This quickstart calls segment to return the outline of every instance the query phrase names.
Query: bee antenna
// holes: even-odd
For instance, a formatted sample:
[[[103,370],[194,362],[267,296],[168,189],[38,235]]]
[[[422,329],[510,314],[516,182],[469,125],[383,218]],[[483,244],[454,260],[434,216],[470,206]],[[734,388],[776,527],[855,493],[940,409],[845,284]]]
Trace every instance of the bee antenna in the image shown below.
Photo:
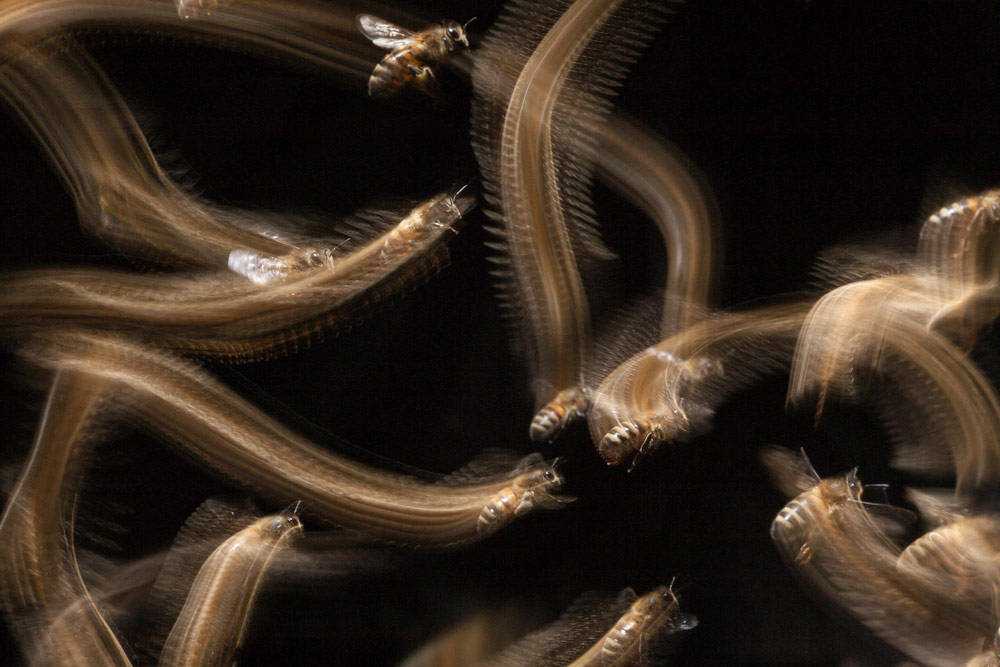
[[[477,17],[473,17],[463,25],[463,30],[465,30],[466,29],[468,25],[477,20]]]
[[[478,179],[478,177],[474,177],[454,193],[453,198],[456,198]]]
[[[671,582],[668,587],[675,596],[680,597],[680,593],[684,590],[690,587],[693,582],[689,581],[685,583],[678,585],[676,582],[677,577],[675,576],[671,578]]]
[[[800,452],[808,469],[812,474],[816,480],[820,481],[823,480],[812,464],[804,448],[805,447],[800,448]]]
[[[300,499],[291,505],[288,506],[285,511],[297,516],[299,515],[300,511],[312,505],[313,503],[304,501]]]

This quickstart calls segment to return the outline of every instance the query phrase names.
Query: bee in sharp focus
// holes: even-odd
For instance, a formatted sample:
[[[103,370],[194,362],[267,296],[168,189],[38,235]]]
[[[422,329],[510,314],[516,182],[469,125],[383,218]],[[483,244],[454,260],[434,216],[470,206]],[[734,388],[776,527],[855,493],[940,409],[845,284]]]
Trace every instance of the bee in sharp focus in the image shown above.
[[[435,80],[434,70],[441,64],[447,61],[460,44],[468,49],[469,45],[464,26],[454,21],[448,20],[419,32],[413,32],[371,15],[361,13],[357,18],[358,29],[377,46],[390,51],[375,68],[369,80],[368,89],[369,95],[375,97],[392,95],[411,83],[426,93],[432,94]]]

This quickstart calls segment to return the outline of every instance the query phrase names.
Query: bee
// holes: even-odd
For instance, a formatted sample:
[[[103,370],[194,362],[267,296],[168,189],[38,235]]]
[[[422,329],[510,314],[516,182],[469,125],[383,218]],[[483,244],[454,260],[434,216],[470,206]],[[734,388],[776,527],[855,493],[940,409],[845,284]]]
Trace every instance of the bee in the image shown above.
[[[544,406],[534,417],[529,428],[529,435],[532,441],[538,442],[547,441],[555,438],[570,421],[576,418],[586,416],[590,401],[585,389],[573,387],[562,391],[551,401]]]
[[[647,594],[634,600],[630,608],[604,637],[601,649],[601,665],[608,665],[632,664],[642,660],[643,642],[652,642],[660,632],[666,634],[695,627],[697,623],[696,617],[679,612],[679,601],[670,586],[660,586]],[[629,588],[629,594],[634,597]]]
[[[997,261],[996,247],[1000,241],[1000,190],[992,190],[945,205],[928,218],[921,229],[918,253],[936,280],[935,291],[943,303],[938,313],[932,318],[930,325],[954,339],[966,350],[971,350],[993,318],[989,310],[973,306],[981,294],[990,293],[1000,279],[1000,265]]]
[[[697,426],[707,421],[713,412],[709,407],[691,403],[687,408],[675,407],[664,413],[622,420],[602,437],[597,446],[599,453],[608,465],[615,466],[623,464],[631,458],[627,472],[632,472],[641,460],[654,452],[662,443],[678,441],[691,436],[698,430]]]
[[[323,267],[330,268],[334,266],[333,248],[305,248],[279,257],[248,250],[231,250],[228,260],[228,266],[230,270],[246,277],[255,284],[262,285],[283,280],[297,272]]]
[[[468,49],[469,45],[464,26],[454,21],[448,20],[419,32],[413,32],[371,15],[362,13],[356,17],[359,31],[377,46],[390,51],[375,68],[368,82],[368,92],[371,97],[391,96],[411,83],[426,93],[432,94],[437,66],[447,61],[460,44]]]
[[[269,574],[276,555],[289,547],[293,541],[301,536],[303,528],[298,512],[300,502],[278,514],[264,517],[232,535],[214,550],[201,566],[163,647],[160,664],[187,665],[232,664],[234,655],[245,639],[256,600]]]
[[[598,445],[598,452],[609,465],[621,465],[632,455],[629,472],[633,470],[637,462],[653,451],[668,438],[667,433],[670,423],[666,420],[656,416],[625,420],[614,427],[602,437]],[[675,414],[679,415],[679,411],[675,409]]]
[[[481,535],[488,535],[495,532],[515,518],[529,512],[537,506],[557,506],[562,503],[571,502],[571,498],[559,497],[552,495],[564,485],[564,478],[557,469],[558,459],[551,464],[542,463],[540,455],[532,455],[524,459],[517,468],[524,471],[515,477],[508,486],[499,491],[482,510],[477,521],[477,532]]]
[[[454,195],[443,193],[417,206],[397,225],[391,230],[386,239],[381,252],[381,261],[387,261],[405,252],[425,239],[432,230],[441,228],[452,223],[471,209],[474,203],[474,199],[460,196],[467,186],[463,186]],[[452,232],[458,232],[452,228]]]
[[[839,507],[851,502],[860,503],[862,488],[856,468],[844,475],[827,478],[790,501],[779,513],[772,523],[770,534],[785,558],[790,562],[800,566],[809,563],[813,557],[813,546],[810,538],[816,530],[823,527],[831,513]]]

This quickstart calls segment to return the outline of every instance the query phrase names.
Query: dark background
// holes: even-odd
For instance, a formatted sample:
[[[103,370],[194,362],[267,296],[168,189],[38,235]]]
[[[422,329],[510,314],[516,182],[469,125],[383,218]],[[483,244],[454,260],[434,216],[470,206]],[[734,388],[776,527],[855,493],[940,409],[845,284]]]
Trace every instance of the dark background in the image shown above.
[[[807,290],[816,254],[833,244],[891,235],[905,238],[946,192],[981,190],[998,182],[998,8],[977,3],[708,2],[680,5],[626,79],[618,104],[677,144],[699,166],[720,203],[725,247],[717,305],[728,308],[767,295]],[[810,416],[784,413],[785,377],[777,377],[735,397],[719,409],[713,434],[657,452],[632,474],[602,464],[582,424],[542,450],[546,457],[567,456],[568,492],[579,499],[561,512],[535,512],[481,544],[448,553],[395,551],[386,569],[310,588],[274,589],[262,598],[242,658],[243,664],[392,664],[439,631],[471,613],[516,600],[553,619],[584,590],[634,588],[641,593],[676,576],[684,607],[701,620],[677,645],[672,664],[885,664],[899,658],[859,626],[814,600],[787,572],[768,536],[769,523],[785,502],[757,461],[762,445],[805,446],[822,475],[860,466],[862,481],[911,483],[888,467],[887,437],[863,409],[838,408],[815,430]],[[334,221],[385,197],[420,199],[468,181],[477,171],[468,140],[468,87],[458,77],[446,78],[453,98],[441,109],[417,100],[376,104],[358,83],[256,57],[163,38],[110,31],[87,43],[139,115],[164,162],[184,171],[205,197],[235,206],[311,213]],[[272,413],[335,449],[358,447],[422,470],[447,474],[488,446],[534,451],[526,436],[533,405],[527,371],[514,355],[493,295],[480,209],[452,244],[451,267],[361,326],[286,359],[241,366],[210,365],[225,381]],[[122,558],[166,548],[184,520],[205,498],[239,492],[143,435],[123,428],[97,451],[92,489],[97,501],[132,508],[120,516]],[[13,113],[0,120],[2,259],[4,267],[115,263],[105,250],[82,235],[69,197]],[[657,289],[665,270],[662,243],[650,222],[600,185],[594,192],[603,233],[620,257],[618,302]],[[26,448],[43,398],[6,359],[3,408],[9,480]],[[479,18],[469,29],[481,35],[499,11],[498,3],[444,2],[403,7],[427,20]]]

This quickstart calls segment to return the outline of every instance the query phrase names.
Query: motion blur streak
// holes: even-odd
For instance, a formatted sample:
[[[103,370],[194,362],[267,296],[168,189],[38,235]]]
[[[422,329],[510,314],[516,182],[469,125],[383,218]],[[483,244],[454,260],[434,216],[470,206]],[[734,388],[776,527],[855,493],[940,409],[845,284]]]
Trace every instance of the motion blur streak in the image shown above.
[[[683,440],[708,431],[716,407],[730,394],[751,384],[762,375],[789,367],[799,330],[810,305],[805,301],[713,316],[634,355],[609,374],[594,393],[594,401],[588,420],[591,435],[602,457],[611,465],[626,463],[633,467],[643,457],[653,452],[661,443]]]
[[[663,237],[667,249],[668,271],[660,336],[666,338],[695,324],[707,311],[711,289],[715,282],[718,263],[720,223],[718,210],[712,193],[693,165],[675,146],[620,114],[613,114],[600,129],[600,139],[595,156],[595,164],[603,178],[652,219]]]
[[[182,37],[200,37],[215,38],[221,46],[234,44],[268,55],[311,64],[362,80],[367,78],[370,65],[364,55],[368,50],[354,29],[354,15],[348,8],[332,3],[297,0],[277,2],[269,0],[240,0],[236,2],[217,2],[215,11],[200,14],[196,20],[183,20],[173,0],[4,0],[0,5],[0,33],[7,44],[3,48],[15,51],[21,46],[20,39],[27,37],[33,39],[69,28],[92,27],[105,28],[109,26],[151,28]]]
[[[535,381],[537,411],[556,395],[582,397],[582,370],[590,349],[590,311],[579,264],[609,257],[596,234],[589,201],[590,156],[585,143],[596,141],[595,128],[607,109],[606,97],[621,74],[621,65],[634,57],[642,35],[650,33],[656,13],[646,12],[644,26],[629,26],[629,16],[643,4],[616,0],[581,0],[549,3],[544,13],[526,12],[529,3],[513,2],[510,17],[499,20],[478,54],[473,79],[476,95],[473,113],[473,132],[481,169],[499,227],[503,288],[518,325],[524,328],[524,345]],[[531,437],[543,441],[557,434],[566,421],[586,412],[571,404],[546,411],[548,416],[559,415],[559,421],[532,424]],[[607,83],[585,96],[574,74],[579,65],[590,78]],[[599,57],[587,48],[605,47]]]
[[[32,665],[129,665],[129,661],[112,629],[88,591],[78,564],[74,544],[75,510],[82,468],[86,459],[87,435],[99,402],[108,387],[105,381],[68,369],[55,375],[29,458],[8,501],[0,523],[0,591],[3,605]]]
[[[846,475],[827,478],[791,501],[776,517],[771,528],[772,538],[791,569],[863,623],[877,635],[921,663],[935,666],[956,665],[972,659],[995,630],[987,617],[968,614],[942,596],[942,582],[914,576],[896,567],[901,552],[876,520],[875,514],[885,508],[878,506],[868,506],[861,501],[862,486],[854,472]],[[891,528],[893,520],[886,516],[881,524]]]
[[[37,363],[57,369],[76,369],[81,373],[115,384],[118,397],[128,402],[130,411],[169,441],[221,473],[280,502],[303,500],[306,514],[388,541],[410,544],[445,545],[479,538],[479,519],[484,508],[518,476],[533,474],[515,469],[506,473],[448,483],[429,483],[362,465],[320,448],[277,423],[188,361],[123,340],[106,336],[64,333],[34,346],[30,354]],[[539,474],[537,500],[558,502],[547,491],[556,490]]]
[[[262,518],[232,536],[215,549],[200,569],[174,626],[167,639],[160,661],[161,665],[232,665],[235,652],[244,638],[255,601],[274,558],[303,531],[297,515],[288,512]]]
[[[138,275],[126,272],[96,269],[37,270],[9,275],[0,290],[0,307],[5,315],[2,325],[22,334],[70,323],[99,329],[131,330],[160,346],[235,360],[252,360],[291,351],[326,330],[351,325],[389,297],[411,288],[442,265],[449,254],[445,243],[454,236],[462,214],[472,206],[472,200],[440,194],[403,216],[388,221],[386,213],[369,216],[384,228],[363,232],[371,237],[365,240],[361,232],[330,265],[300,269],[283,280],[255,283],[233,273],[220,271],[201,274]],[[400,240],[399,226],[408,228],[404,240]]]

